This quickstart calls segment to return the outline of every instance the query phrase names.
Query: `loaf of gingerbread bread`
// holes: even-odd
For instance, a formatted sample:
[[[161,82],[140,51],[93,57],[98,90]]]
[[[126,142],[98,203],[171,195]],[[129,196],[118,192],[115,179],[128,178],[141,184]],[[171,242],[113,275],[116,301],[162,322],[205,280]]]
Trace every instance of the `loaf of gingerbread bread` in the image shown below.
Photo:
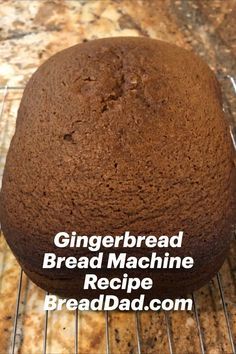
[[[197,55],[173,45],[148,38],[106,38],[79,44],[58,53],[45,62],[33,75],[26,86],[18,113],[16,129],[7,158],[2,185],[0,211],[2,229],[9,245],[26,274],[43,289],[66,297],[95,296],[95,293],[83,291],[84,271],[77,269],[42,269],[44,252],[53,252],[61,256],[81,256],[81,248],[56,248],[53,242],[55,234],[60,231],[77,232],[81,235],[122,235],[126,230],[135,235],[176,235],[181,229],[184,233],[183,246],[177,249],[157,249],[158,254],[163,255],[168,251],[173,255],[194,257],[193,269],[129,270],[129,275],[142,278],[148,274],[154,281],[152,297],[180,296],[199,288],[216,274],[226,257],[230,242],[232,225],[235,220],[235,169],[229,131],[222,109],[221,92],[215,75]],[[125,270],[103,270],[99,271],[108,277],[121,276]],[[151,251],[145,248],[138,251],[141,257]],[[128,255],[137,255],[136,249],[127,249]]]

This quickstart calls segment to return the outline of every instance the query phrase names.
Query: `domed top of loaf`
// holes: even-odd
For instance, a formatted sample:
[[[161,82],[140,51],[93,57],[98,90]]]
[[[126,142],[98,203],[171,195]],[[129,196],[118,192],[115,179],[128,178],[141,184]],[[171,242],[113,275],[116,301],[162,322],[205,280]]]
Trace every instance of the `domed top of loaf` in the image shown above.
[[[108,38],[83,43],[57,53],[44,63],[31,78],[25,90],[18,114],[16,130],[7,159],[1,199],[1,211],[6,227],[22,235],[40,236],[43,244],[47,235],[53,236],[55,232],[65,230],[70,231],[75,230],[80,234],[119,234],[126,230],[138,234],[173,234],[181,229],[197,239],[202,238],[207,242],[208,236],[223,227],[222,220],[226,220],[231,203],[233,162],[229,136],[222,110],[219,85],[213,73],[201,59],[192,53],[167,43],[145,38]],[[41,250],[39,242],[36,249]],[[35,243],[32,239],[32,248]]]

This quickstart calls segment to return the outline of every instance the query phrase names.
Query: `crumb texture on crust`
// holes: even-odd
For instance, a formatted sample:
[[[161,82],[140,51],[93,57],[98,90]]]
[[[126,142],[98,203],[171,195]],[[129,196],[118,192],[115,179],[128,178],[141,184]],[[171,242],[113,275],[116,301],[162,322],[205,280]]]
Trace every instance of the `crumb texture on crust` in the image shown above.
[[[194,54],[170,44],[145,38],[108,38],[76,45],[53,56],[40,67],[27,84],[18,113],[16,131],[9,150],[4,174],[0,210],[2,225],[7,241],[20,263],[32,274],[38,274],[40,286],[55,289],[62,279],[75,282],[79,271],[59,270],[41,270],[43,252],[54,252],[53,237],[58,231],[65,230],[69,232],[76,230],[78,234],[94,235],[121,234],[127,230],[135,234],[173,235],[182,229],[185,233],[184,244],[177,254],[190,255],[195,259],[194,272],[175,272],[174,276],[164,271],[158,275],[163,284],[159,284],[159,289],[173,288],[178,280],[181,289],[191,290],[191,284],[195,288],[209,277],[221,264],[230,243],[230,227],[232,223],[233,187],[235,175],[230,138],[222,110],[219,85],[214,75],[205,63]],[[63,255],[80,255],[80,250],[63,250]],[[45,285],[41,282],[45,276]]]

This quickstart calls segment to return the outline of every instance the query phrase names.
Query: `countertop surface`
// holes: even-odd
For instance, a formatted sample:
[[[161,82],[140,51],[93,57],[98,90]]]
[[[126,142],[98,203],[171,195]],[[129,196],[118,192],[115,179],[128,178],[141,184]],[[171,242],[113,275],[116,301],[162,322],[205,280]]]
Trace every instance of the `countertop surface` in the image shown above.
[[[221,83],[226,105],[232,124],[236,121],[236,97],[233,93],[232,85],[227,75],[236,76],[236,0],[175,0],[60,0],[56,1],[38,0],[2,0],[0,10],[0,98],[5,100],[0,121],[0,169],[2,174],[5,157],[14,128],[15,120],[23,88],[31,75],[43,61],[58,51],[80,42],[102,37],[121,36],[141,36],[162,39],[198,53],[216,73]],[[169,347],[166,326],[167,318],[170,328],[174,353],[187,354],[201,353],[197,322],[194,312],[174,312],[166,318],[163,313],[143,313],[140,317],[140,331],[143,353],[169,353]],[[36,354],[43,352],[45,317],[43,306],[45,292],[35,286],[23,275],[19,312],[16,331],[15,353],[27,354],[31,353]],[[218,282],[216,278],[195,294],[205,350],[210,354],[232,353]],[[0,240],[0,354],[8,353],[11,347],[11,338],[13,326],[20,268],[1,235]],[[75,313],[63,311],[50,313],[48,319],[47,354],[74,354]],[[85,312],[78,315],[78,345],[80,354],[101,354],[106,352],[105,314]],[[110,353],[138,353],[135,316],[131,313],[124,314],[116,312],[109,315]],[[221,278],[233,336],[236,340],[236,301],[235,274],[236,264],[235,240],[232,245],[230,254],[221,271]]]

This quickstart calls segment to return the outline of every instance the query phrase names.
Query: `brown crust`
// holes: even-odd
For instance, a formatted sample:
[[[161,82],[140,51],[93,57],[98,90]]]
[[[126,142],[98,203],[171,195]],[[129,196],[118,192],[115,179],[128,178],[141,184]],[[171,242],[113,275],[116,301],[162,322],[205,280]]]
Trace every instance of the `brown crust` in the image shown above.
[[[151,299],[156,298],[174,298],[184,296],[193,292],[208,282],[212,278],[213,278],[224,262],[227,252],[225,251],[214,257],[214,268],[211,261],[207,263],[196,271],[183,273],[181,276],[175,272],[152,271],[144,272],[142,270],[124,271],[118,270],[97,272],[98,277],[106,277],[109,279],[116,277],[121,277],[124,273],[128,273],[129,277],[138,277],[141,279],[145,277],[150,277],[155,281],[151,291],[146,291],[134,290],[131,294],[121,290],[117,291],[111,290],[105,292],[98,289],[96,290],[82,290],[85,274],[86,273],[81,271],[78,279],[78,274],[73,277],[62,279],[58,277],[56,279],[52,273],[51,277],[48,277],[30,270],[22,264],[24,271],[31,280],[37,285],[50,293],[69,298],[84,298],[91,299],[99,297],[100,294],[104,294],[115,295],[121,298],[130,298],[130,299],[138,297],[141,293],[145,295],[145,304],[148,304]],[[92,273],[88,271],[87,273]]]
[[[8,155],[4,174],[0,208],[2,227],[7,241],[20,263],[32,279],[45,289],[61,293],[58,281],[63,278],[64,296],[78,296],[81,292],[81,272],[68,270],[41,270],[43,253],[53,251],[65,256],[74,255],[79,257],[80,249],[55,250],[52,237],[59,231],[65,230],[69,232],[76,230],[78,234],[118,235],[127,230],[136,235],[161,234],[173,235],[181,230],[185,233],[183,247],[177,254],[194,257],[195,265],[193,272],[177,271],[172,275],[164,270],[154,277],[156,281],[155,296],[191,291],[210,279],[222,263],[230,243],[230,230],[233,219],[233,210],[235,171],[229,134],[222,110],[219,86],[213,73],[196,55],[169,44],[145,38],[114,38],[93,41],[75,46],[58,53],[41,66],[30,80],[25,90],[18,114],[16,131]],[[71,284],[72,292],[67,284]]]

